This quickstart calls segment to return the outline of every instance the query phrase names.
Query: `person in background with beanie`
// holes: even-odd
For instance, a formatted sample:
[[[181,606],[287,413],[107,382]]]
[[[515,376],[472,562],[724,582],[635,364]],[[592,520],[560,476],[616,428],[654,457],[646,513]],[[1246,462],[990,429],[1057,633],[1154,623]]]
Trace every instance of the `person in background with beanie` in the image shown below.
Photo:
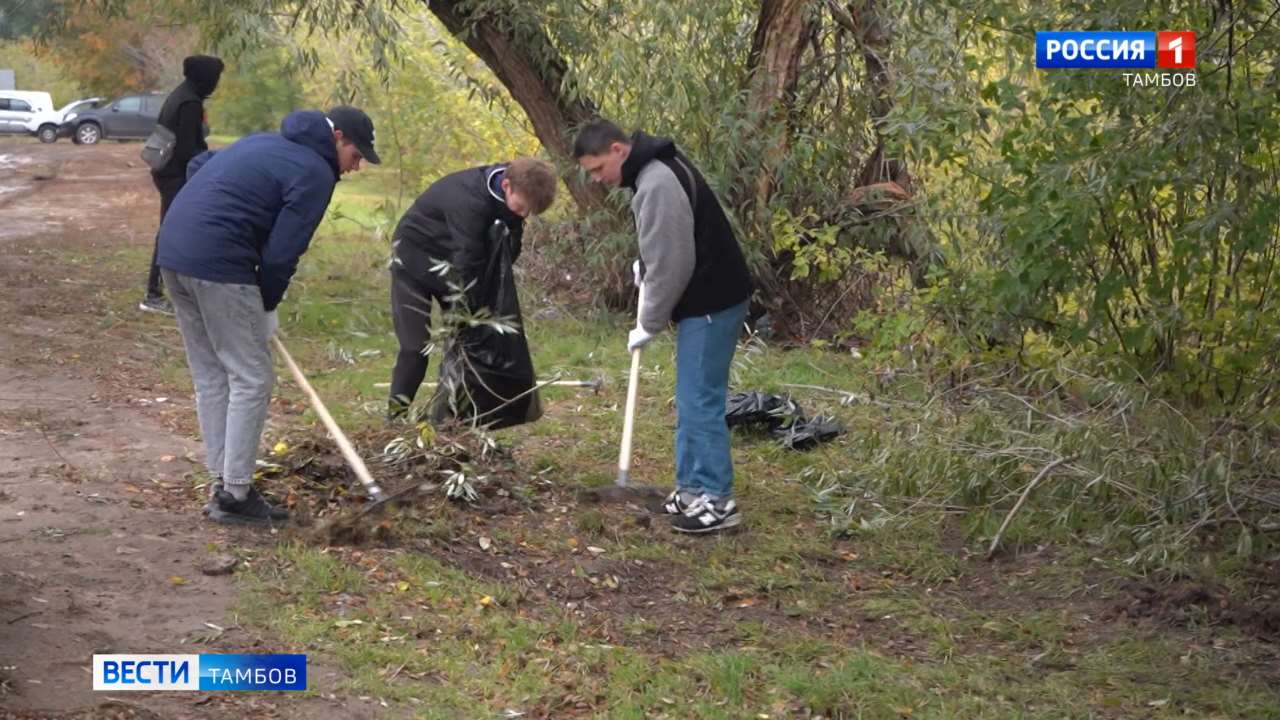
[[[175,309],[196,394],[198,417],[208,470],[215,480],[205,513],[215,523],[269,526],[287,521],[288,512],[271,505],[251,484],[274,379],[270,340],[278,327],[277,308],[328,206],[340,175],[359,170],[362,160],[377,164],[372,121],[358,108],[341,106],[327,112],[299,111],[286,116],[278,133],[252,134],[219,151],[204,153],[190,161],[188,183],[173,203],[159,231],[158,262]]]
[[[160,195],[160,219],[162,223],[173,201],[186,182],[188,164],[191,159],[208,149],[206,144],[207,126],[204,102],[216,89],[224,68],[223,61],[217,57],[202,55],[192,55],[183,60],[184,81],[171,92],[162,106],[157,122],[174,133],[175,143],[170,161],[162,169],[152,171],[152,179]],[[156,260],[158,232],[145,294],[139,309],[173,315],[173,305],[165,298],[160,270]]]

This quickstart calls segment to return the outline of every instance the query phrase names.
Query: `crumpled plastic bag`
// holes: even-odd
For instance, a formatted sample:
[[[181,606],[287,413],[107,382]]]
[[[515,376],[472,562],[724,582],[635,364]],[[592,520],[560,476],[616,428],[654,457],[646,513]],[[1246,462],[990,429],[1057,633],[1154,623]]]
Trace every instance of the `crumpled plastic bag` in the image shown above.
[[[762,425],[771,431],[803,416],[798,406],[788,397],[769,395],[756,391],[733,394],[728,398],[726,406],[726,423],[731,428],[744,425]]]
[[[788,426],[772,430],[771,435],[779,440],[785,447],[795,450],[805,450],[813,447],[820,443],[832,440],[845,432],[844,426],[833,418],[822,415],[811,418],[800,418]]]
[[[757,391],[732,394],[727,400],[725,417],[728,427],[752,427],[765,430],[785,447],[796,450],[810,449],[820,443],[832,440],[845,432],[844,426],[833,418],[823,415],[809,418],[795,401],[788,396],[771,395]]]

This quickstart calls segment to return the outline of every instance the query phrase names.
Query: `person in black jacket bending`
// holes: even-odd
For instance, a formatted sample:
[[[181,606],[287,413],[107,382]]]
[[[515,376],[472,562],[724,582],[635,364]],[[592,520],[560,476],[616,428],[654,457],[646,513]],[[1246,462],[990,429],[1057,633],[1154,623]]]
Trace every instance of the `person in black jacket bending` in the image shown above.
[[[205,139],[207,131],[203,101],[215,91],[224,67],[223,60],[212,56],[196,55],[185,58],[183,62],[184,81],[171,92],[162,106],[157,122],[174,133],[175,141],[172,157],[164,167],[152,172],[152,178],[161,198],[160,219],[162,224],[172,202],[186,182],[188,165],[190,160],[208,149]],[[139,306],[142,310],[173,314],[172,304],[165,298],[160,270],[153,250],[145,297]]]
[[[481,274],[490,250],[490,230],[496,224],[511,234],[514,250],[513,263],[520,253],[524,219],[544,212],[554,202],[557,179],[551,166],[537,159],[519,158],[511,162],[466,169],[441,178],[424,191],[400,220],[393,237],[393,261],[391,267],[391,302],[394,326],[400,346],[392,375],[388,412],[390,419],[405,414],[426,375],[428,360],[423,351],[430,339],[430,317],[433,298],[445,310],[452,308],[450,282],[463,289]],[[448,264],[448,270],[442,274],[441,262]]]

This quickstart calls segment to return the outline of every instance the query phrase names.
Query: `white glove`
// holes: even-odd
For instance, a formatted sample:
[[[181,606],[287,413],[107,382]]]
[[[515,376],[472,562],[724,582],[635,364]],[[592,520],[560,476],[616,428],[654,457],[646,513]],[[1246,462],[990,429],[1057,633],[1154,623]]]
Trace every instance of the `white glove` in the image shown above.
[[[652,340],[656,335],[650,333],[641,327],[637,327],[630,331],[628,338],[628,351],[633,352],[642,347]]]
[[[633,264],[632,268],[633,270],[633,281],[635,286],[638,287],[642,284],[641,265],[640,261],[638,258]]]
[[[269,339],[276,334],[279,328],[279,324],[277,310],[267,311],[266,314],[267,339]]]

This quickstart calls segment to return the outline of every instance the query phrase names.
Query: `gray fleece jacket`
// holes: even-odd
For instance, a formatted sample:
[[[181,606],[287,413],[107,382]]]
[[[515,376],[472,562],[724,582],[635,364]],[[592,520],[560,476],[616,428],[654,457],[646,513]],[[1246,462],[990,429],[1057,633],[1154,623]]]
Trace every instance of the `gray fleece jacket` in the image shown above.
[[[665,330],[671,320],[672,312],[684,293],[694,272],[696,260],[694,233],[695,226],[693,211],[685,191],[671,169],[662,162],[650,161],[638,174],[631,208],[635,218],[641,261],[644,268],[644,303],[639,312],[639,325],[654,335]]]

